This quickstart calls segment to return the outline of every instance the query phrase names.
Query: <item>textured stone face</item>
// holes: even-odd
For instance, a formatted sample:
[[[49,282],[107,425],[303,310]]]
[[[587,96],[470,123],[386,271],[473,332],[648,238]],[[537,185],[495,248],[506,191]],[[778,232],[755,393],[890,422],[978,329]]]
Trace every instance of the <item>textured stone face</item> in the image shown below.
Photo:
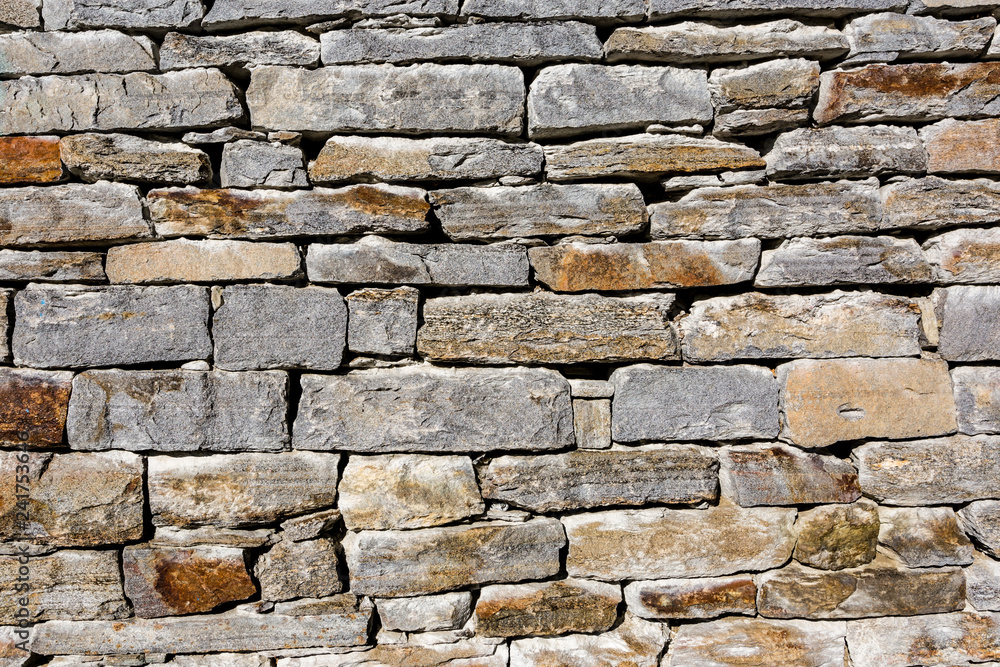
[[[974,501],[957,512],[963,529],[970,536],[989,554],[994,557],[1000,557],[1000,501],[994,500]]]
[[[89,71],[98,72],[115,72],[148,71],[156,69],[152,42],[148,37],[127,35],[111,30],[97,30],[78,33],[46,32],[19,32],[0,35],[0,74],[12,76],[58,74],[70,74]]]
[[[771,152],[766,155],[768,176],[777,179],[794,179],[840,177],[862,177],[874,174],[900,174],[919,173],[927,170],[927,154],[914,128],[877,125],[860,127],[801,128],[782,134],[777,139]]]
[[[838,0],[834,2],[823,2],[816,0],[651,0],[650,18],[661,19],[676,16],[703,16],[715,18],[741,18],[787,12],[799,15],[833,17],[848,14],[882,11],[900,11],[906,7],[906,2],[899,0]]]
[[[689,445],[666,445],[655,449],[635,449],[603,451],[578,451],[565,454],[526,457],[504,456],[494,459],[481,474],[483,496],[537,512],[549,512],[619,505],[642,505],[651,503],[690,504],[715,500],[718,495],[718,461],[710,449]]]
[[[717,114],[712,133],[717,137],[725,138],[732,137],[757,136],[790,129],[808,124],[809,113],[808,109],[741,109],[733,111]]]
[[[880,527],[878,509],[870,500],[862,499],[850,505],[829,505],[816,507],[799,513],[795,526],[798,537],[793,554],[794,559],[808,566],[825,570],[839,570],[863,566],[875,559]]]
[[[169,143],[149,140],[125,134],[84,134],[64,137],[60,142],[61,158],[71,172],[89,183],[104,179],[158,183],[162,182],[184,184],[201,182],[212,179],[212,169],[209,156],[202,151],[180,143]]]
[[[354,594],[396,597],[440,592],[475,584],[508,583],[551,577],[560,570],[559,550],[566,545],[562,527],[555,519],[539,518],[520,524],[493,522],[409,531],[366,531],[348,534],[342,541]]]
[[[996,23],[995,19],[989,18],[955,22],[920,16],[892,13],[879,13],[856,18],[845,28],[845,34],[851,43],[850,62],[891,62],[901,57],[912,58],[924,58],[975,57],[981,53],[992,37]]]
[[[59,151],[59,139],[55,137],[0,137],[0,185],[6,185],[37,183],[52,183],[63,179],[63,171]]]
[[[756,600],[757,588],[751,575],[737,575],[728,577],[684,579],[670,579],[632,582],[625,587],[624,596],[630,612],[644,618],[659,620],[674,619],[707,619],[734,614],[754,615],[756,611]]]
[[[994,359],[1000,356],[997,345],[1000,333],[995,325],[1000,317],[1000,288],[993,286],[958,286],[945,288],[940,291],[943,297],[943,316],[941,320],[940,340],[938,350],[942,357],[951,361],[977,361]]]
[[[721,576],[738,572],[767,570],[782,565],[791,555],[795,540],[792,525],[796,513],[794,509],[774,508],[743,509],[728,503],[702,510],[645,509],[639,510],[622,510],[564,516],[562,520],[569,542],[567,569],[570,576],[616,581],[627,579],[645,580],[677,577],[684,578]]]
[[[203,16],[204,10],[199,0],[119,0],[97,3],[86,0],[50,0],[43,4],[42,16],[47,30],[52,30],[109,27],[129,29],[185,28],[195,25]]]
[[[813,61],[797,59],[793,60],[776,60],[740,69],[715,69],[709,79],[709,86],[716,112],[729,112],[740,109],[800,108],[808,105],[819,86],[820,65]]]
[[[13,0],[0,7],[0,24],[6,27],[21,28],[37,28],[41,27],[39,12],[41,4],[40,0]],[[19,664],[14,667],[20,667]]]
[[[533,138],[556,138],[591,132],[640,129],[655,123],[671,125],[709,122],[713,115],[705,71],[666,67],[658,68],[573,64],[559,65],[542,70],[532,83],[527,105],[529,135]]]
[[[103,254],[94,252],[59,252],[21,251],[8,249],[0,251],[0,281],[88,283],[106,281],[103,265]]]
[[[482,589],[475,609],[477,634],[488,637],[548,636],[576,632],[600,633],[609,630],[617,619],[617,608],[623,598],[619,585],[575,579],[565,579],[546,583],[488,586]]]
[[[426,359],[494,364],[527,363],[576,363],[677,358],[677,337],[669,322],[669,313],[674,300],[673,295],[618,298],[595,295],[555,295],[543,292],[529,294],[477,295],[431,299],[426,302],[423,311],[424,323],[418,332],[417,345],[419,351]]]
[[[962,612],[944,615],[939,614],[906,618],[878,618],[849,622],[847,638],[853,663],[858,667],[901,667],[921,662],[928,664],[966,664],[971,661],[976,663],[1000,660],[1000,614],[979,614]]]
[[[319,598],[340,592],[343,587],[338,577],[337,570],[340,559],[337,553],[337,544],[328,538],[305,541],[281,541],[259,558],[255,568],[255,574],[260,583],[262,600],[281,601],[300,597]]]
[[[613,631],[597,636],[584,634],[550,638],[534,638],[522,639],[511,642],[510,657],[511,663],[528,667],[543,667],[556,664],[560,665],[571,664],[580,667],[599,667],[603,665],[633,665],[637,667],[655,667],[669,637],[667,626],[649,622],[626,613],[623,622]]]
[[[54,372],[3,367],[0,371],[0,443],[7,446],[55,447],[61,445],[70,397],[72,374],[68,372]]]
[[[108,251],[106,263],[107,277],[114,283],[156,284],[190,282],[226,282],[242,280],[257,281],[291,279],[302,277],[301,260],[297,247],[290,243],[258,243],[228,240],[191,240],[180,238],[174,240],[132,244],[114,247]]]
[[[996,173],[1000,172],[1000,150],[996,146],[996,140],[1000,133],[1000,121],[995,120],[969,121],[957,121],[953,119],[948,119],[922,129],[920,135],[928,153],[928,172],[938,174],[957,174]]]
[[[274,451],[284,449],[290,439],[284,417],[289,379],[281,372],[233,373],[220,372],[91,370],[77,375],[73,380],[73,393],[69,402],[68,441],[72,449],[89,450],[120,449],[134,451]]]
[[[933,567],[971,564],[975,549],[959,526],[955,512],[949,507],[903,508],[882,507],[878,509],[880,525],[879,543],[894,558],[910,568]]]
[[[391,631],[408,632],[419,632],[458,629],[467,621],[472,612],[471,594],[466,592],[408,598],[385,598],[377,601],[377,609],[383,628]]]
[[[416,288],[402,287],[394,290],[369,288],[353,292],[346,297],[349,314],[347,340],[348,347],[352,352],[382,355],[412,355],[416,341],[420,293]]]
[[[720,481],[723,494],[743,507],[832,503],[849,503],[858,499],[861,493],[856,469],[851,464],[836,458],[805,452],[793,447],[777,443],[726,447],[720,453]]]
[[[969,603],[976,609],[980,611],[1000,611],[1000,562],[978,552],[974,552],[974,563],[965,569],[967,596]]]
[[[279,667],[367,667],[382,666],[403,667],[409,665],[470,665],[476,667],[503,667],[508,664],[509,651],[506,644],[479,638],[453,640],[452,636],[442,644],[428,643],[419,636],[407,642],[391,644],[380,644],[371,649],[303,657],[279,658]]]
[[[160,67],[165,70],[198,67],[240,67],[270,65],[289,65],[314,66],[319,64],[320,46],[316,40],[290,30],[275,32],[252,32],[229,36],[197,36],[171,32],[165,37],[160,49]]]
[[[766,665],[773,667],[845,667],[845,642],[846,626],[844,622],[726,618],[707,623],[681,625],[670,646],[667,658],[670,667],[736,667],[744,665]]]
[[[840,360],[798,360],[778,367],[777,376],[781,385],[782,439],[806,448],[823,447],[840,441],[864,438],[916,438],[956,432],[955,410],[947,367],[943,361],[910,359],[844,359]]]
[[[581,449],[606,449],[611,447],[611,400],[586,400],[573,398],[574,428],[577,447]]]
[[[221,183],[223,187],[248,188],[263,187],[280,189],[308,186],[308,182],[304,157],[300,148],[275,142],[270,143],[247,140],[238,140],[227,144],[223,148],[221,168]]]
[[[610,377],[616,388],[613,404],[612,431],[614,441],[633,442],[648,440],[732,440],[748,438],[775,438],[778,432],[778,385],[769,369],[754,366],[698,367],[660,367],[646,364],[617,369]]]
[[[8,315],[9,307],[13,300],[14,291],[10,290],[0,290],[0,361],[6,362],[10,360],[11,352],[11,348],[8,342],[10,339],[10,319]]]
[[[154,524],[187,527],[206,525],[237,528],[272,523],[286,517],[332,506],[335,500],[340,456],[336,454],[304,452],[287,452],[275,454],[216,455],[205,457],[151,457],[147,458],[149,499]]]
[[[645,14],[645,6],[641,0],[564,0],[469,0],[462,5],[462,14],[494,19],[551,19],[584,18],[597,22],[630,21],[641,19]]]
[[[202,25],[212,30],[219,30],[265,24],[307,24],[326,19],[359,14],[363,16],[387,16],[403,13],[419,15],[442,14],[457,14],[459,3],[455,0],[363,0],[314,0],[305,3],[295,0],[219,0],[206,15]]]
[[[471,132],[506,135],[519,135],[523,124],[525,89],[522,73],[517,68],[493,65],[455,65],[421,64],[403,68],[384,65],[329,66],[316,70],[263,65],[253,71],[247,99],[253,126],[273,130],[345,132],[368,131],[390,131],[398,133],[439,132]]]
[[[885,212],[885,228],[937,229],[943,227],[991,224],[1000,220],[1000,191],[993,182],[985,179],[967,180],[947,180],[932,176],[927,178],[906,180],[888,185],[882,189],[881,197]]]
[[[935,281],[946,283],[993,283],[1000,282],[1000,229],[959,229],[929,238],[923,245],[924,255],[933,268]]]
[[[760,287],[774,287],[855,284],[907,284],[929,282],[932,278],[932,269],[916,241],[912,239],[898,239],[894,237],[841,236],[819,239],[803,238],[784,241],[777,249],[763,251],[761,263],[754,285]]]
[[[357,372],[342,376],[304,375],[301,380],[303,391],[294,425],[294,448],[378,453],[391,452],[480,452],[505,449],[538,450],[565,448],[573,443],[572,411],[568,383],[554,371],[539,369],[488,370],[484,369],[439,369],[428,366]]]

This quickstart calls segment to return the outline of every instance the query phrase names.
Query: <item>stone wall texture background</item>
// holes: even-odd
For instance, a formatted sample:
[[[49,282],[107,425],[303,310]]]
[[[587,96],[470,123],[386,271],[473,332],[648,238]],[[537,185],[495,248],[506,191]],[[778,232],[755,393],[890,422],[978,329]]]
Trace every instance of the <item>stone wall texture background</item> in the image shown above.
[[[0,667],[167,665],[177,667],[1000,667],[1000,44],[998,0],[0,0]]]

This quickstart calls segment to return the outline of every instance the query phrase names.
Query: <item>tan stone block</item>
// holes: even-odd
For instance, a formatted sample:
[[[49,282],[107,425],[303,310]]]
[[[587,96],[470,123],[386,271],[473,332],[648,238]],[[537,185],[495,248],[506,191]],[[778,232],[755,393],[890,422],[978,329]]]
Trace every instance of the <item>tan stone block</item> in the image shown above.
[[[835,667],[847,667],[845,639],[846,627],[844,622],[792,620],[746,619],[735,617],[704,623],[681,625],[671,643],[665,664],[669,667]]]
[[[610,629],[617,619],[617,608],[623,598],[619,585],[576,579],[564,579],[557,581],[527,584],[486,586],[482,590],[475,610],[477,635],[489,637],[547,636],[575,632],[601,633]]]
[[[952,119],[947,119],[921,129],[920,135],[929,156],[928,173],[941,174],[1000,173],[1000,119],[989,119],[977,121],[959,121]]]
[[[867,499],[862,499],[850,505],[829,505],[816,507],[799,513],[795,527],[798,537],[793,555],[794,559],[813,568],[835,570],[860,566],[870,562],[875,558],[880,527],[877,506]]]
[[[302,276],[301,260],[297,247],[291,243],[257,243],[244,241],[172,239],[167,241],[132,244],[110,248],[106,263],[107,274],[112,283],[159,284],[202,282],[223,282],[249,280],[258,281],[295,279]]]

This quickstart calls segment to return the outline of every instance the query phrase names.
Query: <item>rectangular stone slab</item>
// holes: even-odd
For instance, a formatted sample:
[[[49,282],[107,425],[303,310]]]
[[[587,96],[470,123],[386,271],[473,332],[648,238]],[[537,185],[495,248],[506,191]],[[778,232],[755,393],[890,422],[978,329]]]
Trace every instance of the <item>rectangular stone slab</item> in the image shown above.
[[[54,447],[62,444],[70,397],[72,373],[65,371],[44,371],[25,368],[0,368],[0,444],[10,446]]]
[[[851,463],[834,457],[816,454],[778,443],[725,447],[720,452],[720,483],[724,495],[743,507],[764,506],[779,506],[830,503],[850,503],[862,496],[857,471]]]
[[[787,13],[809,16],[835,17],[844,15],[886,11],[901,11],[907,7],[905,0],[837,0],[833,2],[822,0],[651,0],[649,17],[653,19],[660,19],[678,16],[702,16],[716,18],[742,18],[751,16]]]
[[[215,2],[201,24],[211,31],[238,28],[243,28],[254,25],[307,24],[327,19],[356,15],[367,16],[389,16],[403,13],[416,15],[457,14],[459,5],[458,0],[269,0],[221,0]]]
[[[231,240],[190,240],[181,238],[165,241],[131,244],[108,249],[106,269],[109,280],[114,283],[155,284],[210,282],[290,280],[302,277],[301,260],[297,247],[291,243],[259,243]]]
[[[669,648],[666,665],[670,667],[742,667],[746,665],[766,665],[770,667],[846,667],[845,648],[846,626],[844,622],[829,621],[821,622],[800,620],[782,621],[778,620],[727,618],[707,623],[687,624],[680,626]]]
[[[885,174],[919,174],[927,170],[927,154],[915,128],[883,125],[853,127],[799,128],[779,135],[766,158],[768,177],[775,180],[796,180],[822,178],[866,177]]]
[[[882,205],[885,212],[883,229],[936,229],[953,226],[986,225],[1000,221],[1000,189],[994,181],[984,179],[966,180],[948,180],[933,176],[920,179],[910,179],[886,185],[881,190]]]
[[[0,7],[0,25],[16,28],[41,28],[40,13],[41,0],[11,0]]]
[[[112,72],[150,71],[157,69],[153,54],[153,43],[148,37],[127,35],[113,30],[96,30],[76,33],[56,32],[22,32],[0,35],[0,75],[9,76],[60,74],[72,74],[82,72]]]
[[[976,58],[990,42],[997,22],[991,17],[966,21],[948,21],[926,16],[887,13],[858,17],[851,21],[844,30],[851,43],[850,62],[893,61],[900,57],[923,59],[964,58]]]
[[[258,31],[226,36],[200,36],[177,33],[169,33],[164,39],[159,52],[161,69],[180,69],[194,67],[241,67],[267,65],[288,65],[317,66],[320,60],[320,44],[316,39],[291,30],[274,32]]]
[[[495,585],[482,588],[475,610],[477,635],[489,637],[511,637],[559,635],[568,632],[600,633],[609,630],[617,619],[617,610],[622,600],[621,588],[617,585],[578,579],[565,579],[555,581],[514,585]]]
[[[948,665],[1000,661],[1000,614],[994,613],[959,613],[899,618],[888,617],[847,622],[847,639],[854,667],[905,667],[916,664]]]
[[[42,14],[46,30],[77,30],[82,28],[111,27],[137,30],[146,29],[183,28],[195,26],[204,14],[202,3],[197,0],[118,0],[114,2],[90,2],[86,0],[47,0],[43,5]]]
[[[933,271],[915,239],[886,236],[839,236],[818,239],[810,238],[788,239],[774,250],[765,250],[762,254],[760,268],[753,284],[759,287],[821,286],[849,284],[911,284],[931,282]]]
[[[10,318],[8,314],[10,305],[13,301],[14,291],[0,289],[0,361],[6,362],[10,361],[11,352],[11,348],[9,344],[11,325]]]
[[[576,667],[597,667],[607,665],[617,665],[633,667],[657,667],[664,648],[670,639],[669,626],[644,620],[626,612],[621,623],[614,630],[601,634],[573,634],[556,637],[528,637],[511,641],[510,664],[522,667],[548,667],[552,665],[572,665]]]
[[[103,268],[104,254],[95,252],[52,251],[48,252],[5,249],[0,251],[0,281],[86,283],[103,282],[107,279]]]
[[[757,588],[751,575],[744,574],[726,577],[638,581],[627,584],[624,589],[624,597],[630,611],[641,617],[651,619],[705,619],[734,614],[756,615],[756,600]]]
[[[935,282],[944,283],[963,283],[968,284],[1000,282],[1000,229],[992,228],[974,228],[972,229],[959,229],[929,238],[922,246],[925,256],[932,268]]]
[[[993,140],[1000,130],[1000,120],[990,119],[975,121],[959,121],[952,119],[947,119],[920,129],[920,137],[924,144],[928,154],[928,173],[941,174],[967,174],[996,173],[1000,172],[1000,151]]]
[[[61,159],[71,172],[89,183],[104,179],[115,181],[121,180],[160,184],[167,183],[185,184],[211,181],[213,172],[209,156],[201,150],[179,142],[156,141],[119,133],[106,134],[88,133],[63,137],[60,143]]]
[[[468,0],[462,3],[462,14],[493,19],[525,19],[529,20],[548,19],[585,19],[599,23],[640,20],[644,17],[646,9],[643,0],[572,0],[568,2],[564,0]]]

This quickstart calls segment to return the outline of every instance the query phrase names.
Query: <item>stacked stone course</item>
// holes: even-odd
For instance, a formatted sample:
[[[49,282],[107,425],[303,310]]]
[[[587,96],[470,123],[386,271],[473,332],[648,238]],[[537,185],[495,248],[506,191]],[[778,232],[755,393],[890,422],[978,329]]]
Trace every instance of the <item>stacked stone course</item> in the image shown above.
[[[899,667],[1000,666],[1000,1],[970,0],[0,0],[0,667]]]

